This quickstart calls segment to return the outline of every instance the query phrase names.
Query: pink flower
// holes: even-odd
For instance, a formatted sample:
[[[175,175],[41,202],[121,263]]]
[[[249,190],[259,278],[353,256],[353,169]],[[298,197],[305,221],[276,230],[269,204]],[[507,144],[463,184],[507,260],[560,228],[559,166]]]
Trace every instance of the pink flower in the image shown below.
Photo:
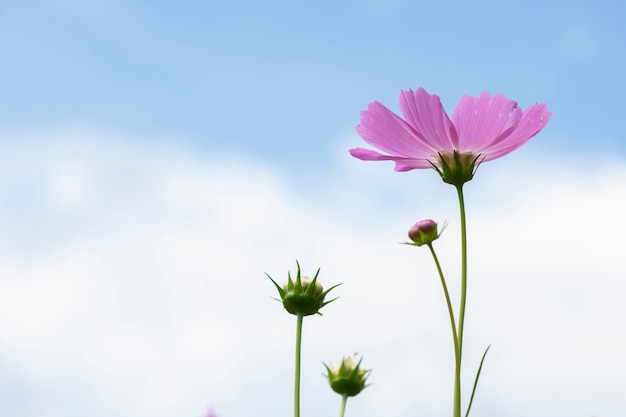
[[[413,169],[434,168],[444,177],[444,181],[454,183],[471,179],[475,168],[480,163],[501,157],[522,146],[545,126],[551,115],[545,104],[534,104],[523,112],[514,101],[506,99],[501,93],[494,96],[484,92],[478,97],[462,96],[450,120],[437,95],[431,95],[422,88],[416,90],[401,91],[399,107],[405,119],[399,117],[379,102],[375,101],[369,105],[367,110],[361,112],[361,122],[355,129],[365,141],[385,153],[361,148],[350,149],[351,155],[362,160],[393,160],[396,164],[395,171],[408,171]],[[446,181],[446,169],[453,171],[447,177],[452,181]]]

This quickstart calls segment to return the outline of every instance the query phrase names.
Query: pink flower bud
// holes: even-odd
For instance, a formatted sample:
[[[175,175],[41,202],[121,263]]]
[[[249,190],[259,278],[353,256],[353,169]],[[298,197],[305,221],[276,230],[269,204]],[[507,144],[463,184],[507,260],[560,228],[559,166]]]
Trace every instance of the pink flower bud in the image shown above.
[[[430,244],[439,237],[437,223],[430,219],[417,222],[414,226],[409,229],[408,235],[414,245],[419,246],[426,244]]]

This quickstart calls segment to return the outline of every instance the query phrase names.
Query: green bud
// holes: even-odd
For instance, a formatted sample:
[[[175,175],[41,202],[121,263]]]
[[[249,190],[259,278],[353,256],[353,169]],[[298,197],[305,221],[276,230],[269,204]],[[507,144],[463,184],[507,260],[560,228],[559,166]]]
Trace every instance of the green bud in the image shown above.
[[[353,357],[344,357],[339,366],[332,368],[325,364],[327,372],[326,376],[333,391],[343,396],[355,396],[361,392],[367,386],[366,381],[371,370],[365,370],[360,368],[362,357],[357,363]]]
[[[288,271],[288,280],[286,284],[281,287],[267,274],[268,278],[273,282],[279,293],[284,308],[291,314],[306,316],[315,314],[319,314],[320,309],[334,300],[325,301],[325,297],[329,292],[340,284],[338,284],[325,291],[322,286],[317,280],[320,270],[318,269],[313,279],[306,276],[301,276],[299,263],[296,261],[298,270],[295,282]]]

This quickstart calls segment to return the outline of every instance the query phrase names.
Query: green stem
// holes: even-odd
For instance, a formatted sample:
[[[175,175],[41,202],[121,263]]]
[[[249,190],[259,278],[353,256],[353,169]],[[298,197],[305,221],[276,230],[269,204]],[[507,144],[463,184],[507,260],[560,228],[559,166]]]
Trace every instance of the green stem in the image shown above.
[[[343,396],[342,394],[342,400],[340,412],[340,417],[344,417],[345,410],[348,396],[344,394]]]
[[[447,286],[441,267],[433,247],[432,244],[427,244],[430,250],[436,265],[440,278],[446,301],[451,325],[454,346],[455,362],[455,375],[454,398],[454,416],[456,417],[460,416],[460,384],[456,384],[460,379],[460,354],[457,335],[457,332],[454,314]]]
[[[298,313],[297,317],[296,340],[295,368],[294,396],[294,417],[300,417],[300,381],[301,347],[301,339],[302,333],[303,315]]]
[[[459,202],[461,226],[461,287],[459,317],[457,340],[458,347],[457,358],[457,366],[455,378],[455,400],[454,417],[460,417],[461,413],[460,407],[461,397],[461,377],[460,379],[464,328],[467,288],[467,242],[465,206],[462,185],[456,185]]]

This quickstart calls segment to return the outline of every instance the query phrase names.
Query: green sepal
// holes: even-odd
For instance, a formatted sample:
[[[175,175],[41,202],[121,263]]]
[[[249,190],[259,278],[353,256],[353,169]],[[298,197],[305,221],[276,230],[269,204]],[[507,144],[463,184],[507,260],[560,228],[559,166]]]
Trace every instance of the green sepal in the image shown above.
[[[285,290],[276,283],[273,279],[271,279],[273,278],[266,273],[264,274],[270,279],[277,289],[281,298],[281,301],[284,296],[285,292]],[[278,301],[280,301],[279,299]]]
[[[439,168],[437,165],[430,161],[429,162],[434,169],[438,172],[444,182],[457,186],[461,186],[472,179],[476,171],[479,164],[478,162],[481,157],[480,153],[477,155],[470,152],[459,152],[455,150],[451,153],[444,151],[438,153],[441,165]]]

